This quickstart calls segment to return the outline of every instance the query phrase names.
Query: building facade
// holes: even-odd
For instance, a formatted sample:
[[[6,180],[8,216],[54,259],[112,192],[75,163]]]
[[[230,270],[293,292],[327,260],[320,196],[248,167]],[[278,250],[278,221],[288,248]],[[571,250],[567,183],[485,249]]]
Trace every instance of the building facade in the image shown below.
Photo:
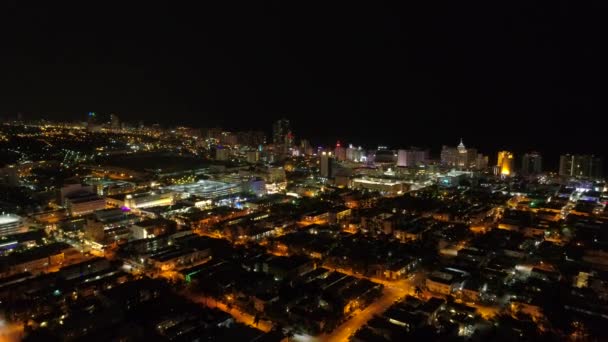
[[[512,152],[506,151],[498,151],[497,166],[499,175],[504,176],[508,176],[513,175],[514,171],[514,156]]]
[[[0,237],[3,236],[15,234],[20,233],[25,231],[24,223],[21,217],[17,215],[13,214],[0,214]]]
[[[404,167],[412,167],[417,165],[426,163],[429,158],[429,150],[413,149],[400,149],[397,153],[397,166]]]
[[[320,176],[326,178],[330,178],[332,175],[332,168],[333,156],[332,152],[328,152],[324,151],[321,153],[320,162]]]
[[[531,152],[523,155],[522,160],[522,175],[534,175],[542,173],[542,159],[541,155],[537,152]]]
[[[594,178],[598,178],[602,177],[603,168],[602,167],[603,160],[599,157],[592,155],[575,155],[568,154],[560,156],[560,162],[559,175],[562,176],[577,177]]]

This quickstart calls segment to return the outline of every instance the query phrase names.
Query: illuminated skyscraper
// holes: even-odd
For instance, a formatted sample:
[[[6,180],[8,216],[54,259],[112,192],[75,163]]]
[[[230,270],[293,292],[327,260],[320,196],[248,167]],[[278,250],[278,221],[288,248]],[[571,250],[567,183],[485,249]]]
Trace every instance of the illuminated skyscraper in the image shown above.
[[[559,172],[560,176],[580,177],[593,178],[598,178],[602,177],[602,159],[593,155],[573,155],[568,154],[560,156],[560,165]]]
[[[341,145],[339,141],[338,141],[335,148],[335,156],[338,161],[342,161],[346,160],[346,148],[342,146]]]
[[[111,114],[110,115],[110,125],[113,130],[117,130],[120,129],[120,121],[117,115],[113,113]]]
[[[295,137],[291,129],[289,120],[285,119],[280,119],[273,124],[273,143],[275,147],[276,156],[280,159],[289,154],[290,150],[293,146],[294,141]]]
[[[230,159],[231,155],[231,151],[228,149],[221,146],[217,146],[216,149],[216,160],[221,161],[226,161]]]
[[[332,152],[328,152],[324,151],[321,153],[320,162],[320,173],[321,177],[328,178],[332,177],[332,167],[333,157]]]
[[[94,112],[89,112],[87,116],[87,129],[88,131],[92,131],[96,129],[97,120],[96,119],[96,113]]]
[[[234,133],[225,131],[221,133],[220,138],[220,143],[226,145],[235,146],[238,142],[238,136]]]
[[[541,155],[537,152],[531,152],[523,155],[522,160],[522,175],[534,175],[538,174],[542,172],[542,159]]]
[[[512,153],[508,151],[500,151],[499,153],[498,151],[498,156],[497,165],[499,172],[500,175],[507,176],[512,175],[514,170],[514,158],[513,153]]]
[[[488,166],[488,157],[480,153],[479,152],[476,156],[475,161],[475,169],[479,170],[483,170],[487,168]]]
[[[444,145],[442,148],[440,157],[442,165],[455,167],[458,163],[458,152],[457,148],[452,147]]]
[[[301,139],[300,142],[300,147],[303,154],[308,155],[312,154],[313,152],[312,147],[309,141],[305,139]]]
[[[346,159],[350,161],[358,162],[362,162],[367,159],[364,151],[360,145],[357,149],[351,143],[348,148],[346,150]]]
[[[443,146],[441,152],[441,163],[446,166],[456,167],[460,169],[480,168],[477,164],[479,157],[476,149],[472,148],[466,148],[461,138],[459,145],[456,147]]]
[[[274,123],[273,128],[273,143],[276,145],[281,145],[285,144],[291,131],[290,122],[286,119],[280,119]]]
[[[246,156],[247,162],[253,164],[257,163],[260,159],[260,152],[256,150],[251,150],[246,152]]]
[[[405,149],[401,149],[397,151],[397,166],[404,167],[412,167],[417,165],[422,164],[427,162],[429,158],[429,154],[428,150],[423,150],[415,148],[411,148],[406,150]]]

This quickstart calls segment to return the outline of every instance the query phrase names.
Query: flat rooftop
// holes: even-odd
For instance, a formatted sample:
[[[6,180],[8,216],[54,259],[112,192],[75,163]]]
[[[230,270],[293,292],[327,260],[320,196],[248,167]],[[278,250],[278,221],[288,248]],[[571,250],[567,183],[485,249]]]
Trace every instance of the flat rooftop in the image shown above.
[[[0,225],[8,224],[13,223],[19,222],[21,219],[21,217],[17,215],[13,214],[4,214],[0,215]]]
[[[176,192],[199,196],[205,198],[210,198],[222,196],[241,191],[241,187],[240,184],[223,182],[208,180],[200,180],[196,182],[180,185],[174,185],[164,188]]]

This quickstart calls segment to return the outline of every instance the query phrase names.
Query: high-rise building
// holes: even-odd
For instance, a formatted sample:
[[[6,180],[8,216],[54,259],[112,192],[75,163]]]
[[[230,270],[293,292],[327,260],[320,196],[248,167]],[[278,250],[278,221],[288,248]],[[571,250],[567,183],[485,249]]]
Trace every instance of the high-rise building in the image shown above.
[[[217,146],[219,147],[216,147],[216,154],[215,159],[219,161],[225,161],[229,160],[231,155],[230,150],[221,146]]]
[[[457,147],[457,153],[458,151],[457,160],[457,166],[462,169],[468,168],[469,166],[469,155],[467,150],[461,138],[459,145]]]
[[[275,156],[280,159],[289,154],[290,150],[293,146],[294,141],[295,137],[291,128],[289,120],[285,119],[280,119],[273,124],[273,143],[275,146]]]
[[[342,161],[346,160],[346,148],[342,146],[341,145],[339,141],[337,143],[334,151],[335,157],[338,161]]]
[[[96,113],[94,112],[89,112],[87,118],[87,130],[90,131],[95,131],[97,128],[97,122]]]
[[[305,139],[301,139],[300,142],[300,146],[301,152],[305,155],[309,155],[313,154],[313,150],[311,145],[309,141]]]
[[[310,149],[311,145],[309,141],[305,139],[301,139],[300,142],[300,146],[305,152],[309,147]]]
[[[240,145],[252,147],[257,147],[266,143],[266,137],[263,131],[242,131],[236,133],[237,139],[237,144]]]
[[[354,161],[355,154],[356,148],[351,144],[349,144],[349,146],[346,150],[346,156],[347,160],[352,161]]]
[[[321,177],[328,178],[332,177],[332,169],[333,157],[332,152],[328,152],[324,151],[322,153],[321,151],[320,162],[320,173]]]
[[[537,152],[532,152],[522,155],[522,175],[534,175],[538,174],[542,172],[542,159],[541,155]]]
[[[483,170],[487,168],[489,163],[488,157],[480,153],[478,153],[475,159],[475,164],[474,168],[478,170]]]
[[[499,174],[505,176],[509,176],[513,174],[514,170],[514,154],[508,151],[501,151],[499,152],[498,153],[497,165],[499,173]]]
[[[390,166],[390,163],[394,165],[397,161],[397,155],[395,151],[386,149],[379,149],[375,151],[375,154],[373,158],[373,162],[376,164],[386,164],[386,166]]]
[[[366,156],[365,152],[362,148],[361,146],[355,148],[351,143],[348,148],[346,150],[346,159],[350,161],[358,162],[362,162],[366,160]]]
[[[428,150],[423,150],[415,148],[409,149],[402,149],[398,150],[397,155],[397,166],[404,167],[412,167],[417,165],[422,164],[427,162],[429,158],[429,154]]]
[[[573,155],[568,154],[560,156],[560,162],[559,175],[562,176],[578,177],[593,178],[598,178],[602,177],[602,158],[592,155]]]
[[[111,129],[115,130],[119,130],[120,128],[120,122],[119,118],[116,114],[112,113],[111,115],[110,113],[110,125]]]
[[[444,145],[442,148],[440,156],[440,160],[442,165],[455,167],[458,163],[458,150],[454,147]]]
[[[238,141],[238,138],[236,134],[231,132],[226,132],[225,130],[220,136],[220,143],[225,145],[229,145],[232,146],[237,145]]]
[[[205,131],[203,136],[207,139],[214,140],[219,142],[222,137],[222,133],[223,131],[221,128],[217,127],[213,128],[209,128]]]
[[[17,168],[13,165],[10,165],[3,168],[0,168],[0,184],[4,184],[10,186],[18,186],[19,184],[19,177]]]
[[[408,154],[409,150],[401,149],[400,148],[397,152],[398,155],[397,160],[397,166],[403,167],[407,167],[408,165]]]
[[[289,120],[285,119],[280,119],[274,123],[273,128],[273,143],[276,145],[282,145],[286,143],[287,137],[290,132],[291,132],[291,128]]]
[[[260,159],[260,152],[256,150],[251,150],[246,152],[246,156],[247,162],[253,164],[257,163]]]
[[[459,145],[457,147],[443,146],[441,152],[440,158],[441,160],[441,164],[445,166],[455,167],[460,169],[479,168],[477,165],[478,155],[477,150],[473,148],[466,148],[461,138]]]

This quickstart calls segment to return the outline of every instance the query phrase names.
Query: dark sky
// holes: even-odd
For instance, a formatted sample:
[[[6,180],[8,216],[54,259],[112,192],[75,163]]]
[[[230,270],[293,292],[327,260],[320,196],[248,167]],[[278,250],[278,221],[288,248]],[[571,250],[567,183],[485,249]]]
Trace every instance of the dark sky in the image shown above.
[[[533,148],[545,152],[604,152],[606,125],[601,122],[607,111],[606,97],[608,69],[606,1],[525,1],[450,1],[445,4],[429,1],[406,1],[351,3],[295,1],[199,1],[200,7],[154,6],[150,2],[112,1],[47,2],[46,7],[4,5],[0,27],[0,116],[13,116],[18,110],[31,117],[64,118],[83,117],[87,111],[114,112],[126,120],[207,126],[219,125],[233,129],[270,129],[273,120],[283,116],[291,119],[298,137],[308,136],[320,143],[340,140],[366,144],[378,142],[395,145],[427,145],[456,144],[461,135],[467,143],[493,154],[498,147],[521,151]]]

